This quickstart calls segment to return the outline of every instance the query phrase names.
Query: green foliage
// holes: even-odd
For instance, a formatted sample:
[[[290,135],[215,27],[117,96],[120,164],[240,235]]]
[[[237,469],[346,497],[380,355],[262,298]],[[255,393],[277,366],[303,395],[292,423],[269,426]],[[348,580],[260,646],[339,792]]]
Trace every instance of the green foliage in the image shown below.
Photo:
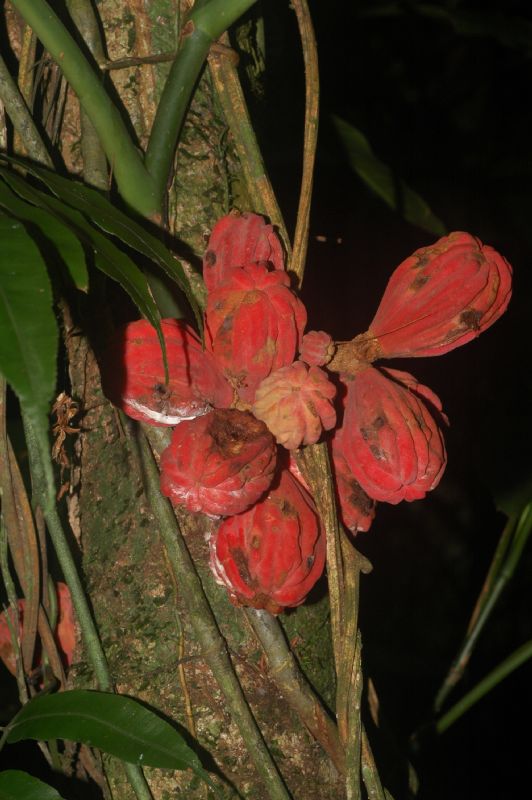
[[[8,725],[6,741],[12,743],[27,739],[45,740],[68,739],[95,747],[128,763],[177,770],[191,769],[210,784],[210,782],[196,754],[186,743],[182,735],[170,724],[149,708],[129,697],[104,692],[76,690],[62,692],[57,694],[37,696],[27,703]]]
[[[144,226],[120,210],[98,191],[71,179],[62,177],[53,172],[13,159],[32,175],[44,183],[62,203],[75,209],[101,230],[117,239],[135,252],[144,256],[163,270],[184,293],[195,314],[198,324],[201,324],[201,315],[189,281],[180,263],[157,237],[149,233]]]
[[[95,266],[122,286],[142,313],[157,330],[165,359],[165,348],[160,325],[161,314],[146,276],[134,259],[149,259],[155,269],[162,269],[185,294],[199,323],[201,315],[191,287],[182,267],[160,240],[145,230],[142,225],[116,208],[99,192],[69,179],[62,178],[47,170],[23,165],[27,171],[45,184],[52,194],[41,190],[7,166],[0,166],[0,205],[7,213],[2,222],[4,246],[0,257],[1,287],[0,331],[3,335],[0,347],[0,368],[30,415],[46,414],[55,388],[55,364],[57,353],[57,325],[52,308],[53,299],[48,271],[54,280],[59,277],[58,266],[66,268],[74,285],[85,292],[88,288],[87,256],[94,259]],[[116,239],[128,247],[130,255],[115,243]],[[24,163],[13,159],[20,167]]]
[[[0,205],[9,213],[13,215],[19,220],[37,228],[41,237],[56,248],[57,254],[60,258],[63,266],[68,269],[75,286],[80,290],[87,291],[89,281],[83,248],[77,236],[50,213],[27,202],[20,196],[14,193],[5,182],[0,181]]]
[[[0,235],[2,242],[0,261],[0,369],[18,396],[28,415],[34,419],[44,417],[55,390],[56,358],[58,339],[57,325],[52,306],[52,291],[45,262],[37,246],[21,222],[5,214],[0,214]]]
[[[431,210],[427,203],[414,191],[394,175],[392,169],[377,158],[364,134],[354,126],[338,116],[332,115],[332,121],[344,147],[351,167],[367,185],[373,191],[391,208],[399,213],[410,223],[439,236],[444,235],[446,231],[444,224]]]
[[[22,771],[16,770],[7,770],[0,773],[0,800],[63,800],[62,796],[52,787],[32,776]]]

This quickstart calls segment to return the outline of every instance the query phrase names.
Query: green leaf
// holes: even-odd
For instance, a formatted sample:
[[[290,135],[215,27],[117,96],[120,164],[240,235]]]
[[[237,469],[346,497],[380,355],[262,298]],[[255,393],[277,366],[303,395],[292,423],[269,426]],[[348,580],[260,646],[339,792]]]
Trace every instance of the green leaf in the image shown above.
[[[19,176],[11,172],[5,172],[3,176],[13,190],[24,199],[53,214],[70,228],[84,245],[93,251],[95,263],[97,268],[122,286],[145,317],[156,328],[163,355],[163,359],[167,378],[166,348],[160,324],[161,315],[151,292],[146,276],[124,252],[114,245],[112,241],[93,227],[84,215],[58,199],[36,189]]]
[[[160,315],[152,296],[145,276],[132,260],[109,239],[94,228],[85,216],[56,198],[38,190],[14,173],[4,174],[4,179],[8,181],[12,189],[24,199],[52,213],[59,219],[69,226],[79,239],[94,252],[96,266],[103,272],[122,286],[149,321],[159,330]]]
[[[350,166],[369,187],[391,208],[399,213],[410,223],[439,236],[446,234],[446,229],[442,221],[433,213],[428,205],[416,192],[411,189],[402,181],[396,179],[390,167],[379,160],[372,150],[368,141],[362,132],[340,117],[332,114],[332,121],[346,151]]]
[[[78,239],[69,229],[51,214],[28,203],[11,191],[5,183],[0,180],[0,205],[4,207],[8,213],[21,220],[35,225],[43,236],[53,244],[57,252],[70,274],[75,286],[82,291],[88,291],[88,276],[83,248]],[[0,167],[0,177],[4,177],[5,170]]]
[[[52,308],[53,298],[46,266],[39,250],[21,222],[0,212],[0,239],[2,243],[0,251],[0,369],[31,417],[41,419],[49,410],[49,405],[55,391],[56,363],[58,340],[57,324]]]
[[[7,742],[11,743],[30,738],[39,740],[64,739],[80,742],[94,747],[130,763],[176,770],[192,769],[205,780],[209,781],[195,752],[188,746],[180,733],[170,724],[148,708],[132,698],[115,694],[96,691],[75,690],[35,697],[25,705],[8,726]]]
[[[17,770],[7,770],[0,773],[0,800],[63,800],[62,796],[52,787],[25,772]]]
[[[58,198],[84,214],[97,226],[139,252],[161,267],[166,273],[182,290],[191,306],[201,329],[202,325],[202,316],[191,285],[181,264],[157,237],[147,232],[142,225],[117,208],[98,191],[71,179],[62,177],[51,171],[31,165],[16,159],[9,159],[24,167],[27,171],[43,182]]]

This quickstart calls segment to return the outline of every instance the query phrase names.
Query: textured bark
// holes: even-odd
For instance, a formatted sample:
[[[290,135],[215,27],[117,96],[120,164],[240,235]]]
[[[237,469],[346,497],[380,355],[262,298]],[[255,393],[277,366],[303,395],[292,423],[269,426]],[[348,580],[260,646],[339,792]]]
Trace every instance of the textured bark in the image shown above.
[[[194,734],[204,750],[200,755],[207,768],[216,767],[228,781],[221,791],[226,798],[239,796],[253,798],[267,797],[239,733],[229,716],[225,702],[197,645],[186,612],[186,599],[171,579],[168,563],[144,493],[135,442],[134,423],[124,422],[102,395],[98,368],[93,349],[102,346],[101,329],[106,313],[95,293],[73,312],[73,321],[65,314],[65,340],[69,360],[72,395],[82,406],[82,429],[75,442],[70,491],[66,499],[70,523],[79,544],[83,573],[117,690],[145,700]],[[187,517],[182,528],[251,706],[293,797],[297,800],[341,800],[343,793],[340,778],[330,761],[279,695],[263,654],[243,611],[232,606],[209,572],[205,535],[209,521],[199,515]],[[176,158],[176,173],[169,195],[169,228],[178,241],[178,249],[186,249],[191,261],[200,263],[206,236],[217,218],[235,205],[246,211],[248,207],[231,140],[213,94],[209,76],[203,76],[188,115]],[[177,33],[175,3],[169,0],[104,0],[96,5],[105,32],[107,54],[111,59],[175,50]],[[322,697],[332,705],[335,691],[327,599],[321,583],[308,604],[284,616],[282,622],[297,659]],[[135,67],[110,73],[114,85],[130,117],[141,145],[145,144],[166,69],[165,65]],[[206,798],[206,790],[191,773],[145,770],[156,800],[174,797],[179,789],[188,798]],[[62,153],[69,170],[81,172],[79,118],[76,100],[69,95],[63,123]],[[115,800],[129,800],[132,795],[119,764],[109,762],[108,770]],[[69,679],[72,687],[92,686],[91,673],[81,649]]]

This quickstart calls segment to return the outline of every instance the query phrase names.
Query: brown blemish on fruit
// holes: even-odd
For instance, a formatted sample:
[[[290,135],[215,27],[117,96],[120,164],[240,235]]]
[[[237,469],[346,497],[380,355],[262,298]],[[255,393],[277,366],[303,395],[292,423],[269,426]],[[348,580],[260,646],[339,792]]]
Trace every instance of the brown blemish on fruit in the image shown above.
[[[467,329],[474,330],[480,330],[480,323],[482,319],[483,314],[480,310],[472,309],[465,309],[460,315],[459,320],[462,325]]]
[[[248,412],[235,409],[219,409],[211,413],[212,420],[209,426],[208,431],[213,440],[223,457],[228,458],[234,457],[240,453],[245,444],[265,435],[270,435],[265,425]]]
[[[410,289],[415,292],[421,289],[430,279],[428,275],[424,274],[419,274],[415,279],[410,285]]]
[[[364,491],[356,479],[353,478],[348,481],[349,490],[349,500],[352,505],[359,509],[364,516],[370,514],[374,506],[374,502]]]
[[[204,259],[207,266],[212,267],[215,265],[216,261],[216,255],[214,251],[210,250],[208,250],[205,254]]]

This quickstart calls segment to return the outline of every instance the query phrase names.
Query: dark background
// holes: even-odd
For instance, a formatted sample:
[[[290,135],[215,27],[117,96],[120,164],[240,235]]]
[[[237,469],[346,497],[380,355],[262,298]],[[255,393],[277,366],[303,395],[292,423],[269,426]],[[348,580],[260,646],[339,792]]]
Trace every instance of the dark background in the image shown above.
[[[377,156],[423,197],[449,230],[467,230],[500,251],[514,267],[514,295],[506,314],[477,340],[440,358],[397,361],[392,365],[412,372],[440,396],[451,423],[446,439],[449,462],[442,484],[425,501],[393,507],[381,504],[371,531],[357,537],[357,545],[373,562],[374,572],[363,579],[361,605],[365,669],[375,682],[383,712],[403,753],[409,752],[420,778],[422,800],[460,799],[484,796],[497,800],[521,795],[529,749],[522,727],[532,710],[530,687],[532,666],[527,662],[439,738],[426,736],[417,752],[408,747],[411,734],[429,720],[434,697],[460,643],[506,518],[499,508],[518,511],[532,496],[531,354],[530,320],[532,232],[532,120],[529,100],[532,87],[532,12],[528,2],[440,2],[431,7],[456,14],[467,34],[459,32],[447,19],[422,16],[419,3],[310,1],[320,55],[321,93],[320,133],[308,261],[303,294],[309,310],[309,327],[328,330],[336,339],[348,339],[368,328],[391,271],[415,249],[438,238],[405,222],[374,195],[350,169],[329,115],[340,115],[364,132]],[[302,121],[303,78],[294,17],[280,2],[266,13],[267,79],[264,103],[254,105],[269,168],[289,223],[295,218]],[[462,683],[448,701],[453,703],[532,634],[531,548],[527,547],[515,575],[481,637]],[[396,800],[408,796],[399,753],[381,745],[379,765]]]

